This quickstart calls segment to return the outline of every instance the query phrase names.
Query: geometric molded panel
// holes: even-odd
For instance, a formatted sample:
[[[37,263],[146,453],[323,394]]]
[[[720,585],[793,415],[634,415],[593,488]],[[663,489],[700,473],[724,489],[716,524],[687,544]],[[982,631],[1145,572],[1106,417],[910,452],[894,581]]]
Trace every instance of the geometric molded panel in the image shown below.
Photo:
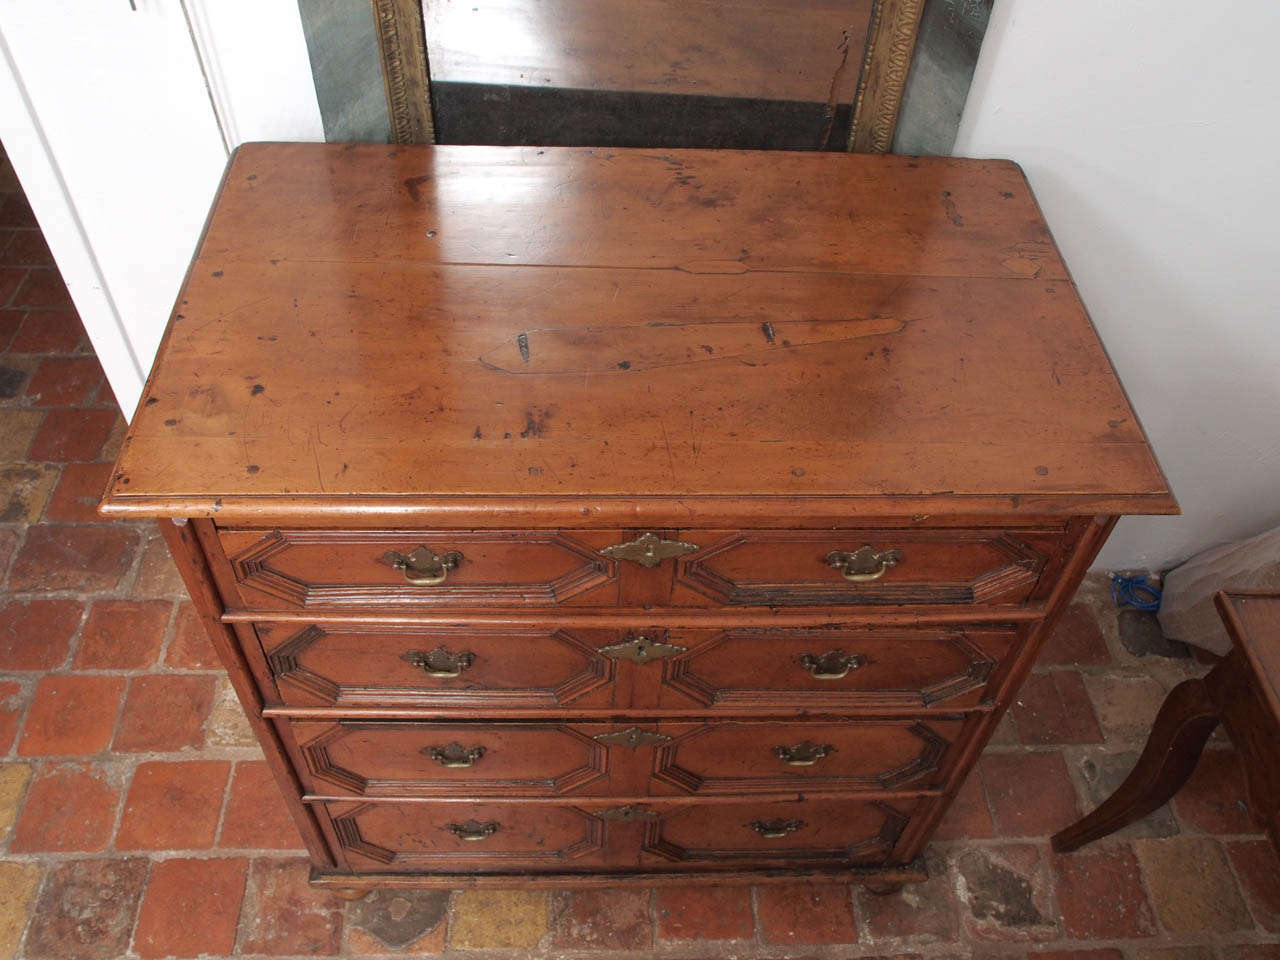
[[[312,777],[356,795],[371,798],[471,795],[551,796],[569,794],[608,776],[608,748],[585,735],[562,724],[477,724],[471,728],[457,724],[441,725],[419,722],[345,720],[334,724],[299,747]],[[463,771],[447,771],[427,756],[429,748],[462,738],[482,748],[480,758]],[[516,741],[496,750],[494,744],[506,735]],[[335,759],[335,752],[347,755],[346,765]],[[345,742],[352,737],[360,738],[353,747]]]
[[[713,831],[706,831],[706,845],[672,839],[682,831],[670,825],[680,816],[663,817],[646,825],[643,843],[643,851],[677,863],[716,863],[729,864],[746,861],[773,861],[816,863],[841,863],[881,861],[887,858],[909,820],[907,816],[887,802],[877,801],[862,805],[858,815],[870,821],[870,825],[859,837],[857,829],[829,830],[826,824],[814,824],[815,806],[811,801],[786,812],[795,818],[800,828],[793,837],[778,841],[773,848],[749,841],[752,822],[744,820],[749,813],[735,818],[731,809],[719,814],[720,826]],[[805,830],[820,827],[827,837],[826,841],[809,838]],[[741,836],[749,839],[740,846],[734,846],[733,841]],[[824,813],[830,813],[831,804],[819,808]],[[843,833],[843,837],[830,836]]]
[[[266,659],[286,700],[290,686],[332,706],[350,706],[394,702],[445,707],[561,707],[613,681],[616,663],[564,628],[551,633],[522,627],[454,629],[402,625],[398,624],[308,624],[266,653]],[[411,651],[443,645],[472,653],[469,667],[455,678],[430,678],[405,656]],[[346,654],[346,643],[359,643],[358,655]]]
[[[230,559],[238,583],[297,607],[316,606],[407,604],[468,604],[473,603],[555,605],[614,580],[615,563],[569,537],[555,531],[468,531],[461,533],[382,530],[275,530]],[[408,552],[421,545],[436,550],[462,550],[459,566],[437,585],[414,585],[384,558],[388,552]],[[472,561],[471,551],[495,553],[487,563]]]
[[[897,790],[936,773],[951,742],[926,722],[846,721],[839,726],[818,725],[827,735],[817,739],[831,739],[839,744],[830,748],[832,752],[812,766],[787,771],[779,759],[774,770],[757,773],[758,766],[739,762],[758,755],[772,760],[770,753],[772,740],[764,740],[763,725],[710,724],[699,727],[656,749],[653,777],[689,793],[736,795],[793,790]],[[843,753],[857,753],[860,741],[877,735],[894,738],[881,768],[871,772],[832,774],[823,771],[840,760]],[[718,763],[714,752],[708,759],[705,739],[728,747],[728,764]],[[681,750],[701,746],[704,759],[681,765]],[[809,738],[811,731],[799,724],[789,728],[795,736]],[[750,772],[716,776],[716,767],[722,771],[745,766]],[[869,746],[862,752],[872,756],[874,748]]]
[[[929,707],[983,688],[998,662],[973,644],[962,627],[946,626],[937,628],[854,630],[751,628],[727,630],[663,663],[663,684],[708,707],[777,707],[784,710],[823,707]],[[845,650],[857,656],[857,667],[841,680],[815,681],[803,666],[803,656],[819,655],[828,650]],[[972,627],[974,631],[1008,635],[1008,627]]]
[[[331,822],[342,849],[394,868],[430,867],[449,862],[544,864],[565,863],[600,850],[604,844],[605,824],[601,819],[571,806],[545,806],[539,812],[527,807],[502,809],[458,804],[363,803],[341,814],[334,815]],[[450,822],[471,819],[491,821],[499,828],[479,844],[454,843],[447,832]],[[510,822],[512,817],[533,821],[522,829]],[[514,842],[508,839],[512,828],[522,835]]]
[[[961,530],[903,530],[847,531],[835,540],[829,531],[766,530],[737,532],[676,562],[676,581],[722,603],[769,606],[867,604],[975,604],[1023,600],[1035,586],[1049,558],[1005,531]],[[877,549],[894,547],[904,558],[879,578],[868,582],[849,582],[825,560],[832,549],[851,549],[873,543]]]

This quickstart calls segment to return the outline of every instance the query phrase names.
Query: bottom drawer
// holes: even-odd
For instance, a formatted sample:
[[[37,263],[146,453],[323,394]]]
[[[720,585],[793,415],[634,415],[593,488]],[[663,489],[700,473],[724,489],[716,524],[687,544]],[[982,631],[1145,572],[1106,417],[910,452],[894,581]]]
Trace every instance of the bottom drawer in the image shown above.
[[[804,867],[870,866],[890,863],[893,846],[922,802],[913,798],[886,800],[826,798],[788,801],[709,801],[680,804],[660,801],[629,806],[554,803],[405,801],[401,802],[327,802],[314,804],[336,841],[339,865],[356,873],[530,872],[589,873]]]

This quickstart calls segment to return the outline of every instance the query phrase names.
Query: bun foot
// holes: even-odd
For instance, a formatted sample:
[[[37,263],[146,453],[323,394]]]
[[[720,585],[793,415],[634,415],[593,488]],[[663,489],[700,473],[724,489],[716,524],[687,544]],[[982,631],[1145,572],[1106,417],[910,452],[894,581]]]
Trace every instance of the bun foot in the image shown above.
[[[864,885],[867,890],[871,893],[878,896],[890,896],[897,893],[902,890],[904,883],[900,882],[869,882]]]

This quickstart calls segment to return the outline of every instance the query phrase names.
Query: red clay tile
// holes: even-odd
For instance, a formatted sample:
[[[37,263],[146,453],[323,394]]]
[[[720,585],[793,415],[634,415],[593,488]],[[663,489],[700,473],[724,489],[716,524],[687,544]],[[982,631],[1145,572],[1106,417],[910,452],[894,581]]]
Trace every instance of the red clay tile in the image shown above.
[[[1112,661],[1096,617],[1091,608],[1084,602],[1076,602],[1068,605],[1053,633],[1047,638],[1037,659],[1040,665],[1106,665]]]
[[[0,254],[0,261],[6,265],[52,267],[55,262],[40,229],[19,229],[14,231],[13,235]]]
[[[256,860],[251,864],[249,889],[245,902],[245,916],[241,924],[238,950],[240,954],[331,956],[338,952],[342,937],[343,915],[340,903],[331,893],[309,886],[309,863],[301,859]]]
[[[205,849],[212,846],[230,764],[218,761],[154,761],[139,764],[129,789],[115,846],[119,850],[148,849]]]
[[[97,507],[114,466],[109,463],[68,463],[63,468],[57,485],[45,508],[45,518],[47,522],[60,523],[89,523],[98,522]]]
[[[90,609],[73,662],[75,669],[137,669],[152,666],[159,654],[172,609],[172,602],[165,601],[97,600]]]
[[[72,310],[49,310],[27,312],[20,327],[8,345],[10,353],[50,354],[72,354],[82,349],[86,341],[83,327],[77,313]]]
[[[248,860],[236,859],[170,859],[153,864],[140,912],[134,939],[134,951],[142,958],[213,956],[230,956],[235,944],[237,926],[246,883]]]
[[[302,845],[297,828],[287,810],[282,795],[264,761],[247,761],[236,764],[218,847],[237,849],[301,849]]]
[[[656,890],[656,912],[659,938],[665,940],[681,939],[696,940],[737,940],[754,938],[754,924],[748,887],[709,885],[660,889]]]
[[[25,279],[29,268],[21,267],[0,266],[0,306],[5,306],[11,303],[15,294]],[[20,310],[10,311],[15,314],[20,316]],[[11,336],[14,330],[9,330]]]
[[[1052,858],[1059,903],[1066,935],[1071,940],[1114,940],[1153,936],[1158,932],[1151,906],[1144,891],[1139,865],[1132,847],[1126,843],[1111,843]]]
[[[975,772],[964,781],[935,833],[935,839],[941,841],[945,840],[991,838],[995,835],[981,778]]]
[[[18,748],[19,756],[83,756],[94,755],[105,749],[110,741],[124,687],[124,678],[113,676],[53,675],[41,677],[36,687]]]
[[[1176,934],[1202,934],[1208,932],[1226,932],[1253,929],[1253,923],[1225,853],[1218,841],[1212,838],[1183,836],[1165,839],[1140,839],[1134,843],[1155,912],[1166,931]]]
[[[1245,782],[1239,756],[1234,749],[1224,750],[1206,750],[1201,756],[1191,777],[1175,796],[1173,802],[1175,812],[1182,823],[1202,832],[1217,834],[1244,834],[1258,832],[1247,806]]]
[[[32,923],[25,942],[25,957],[35,960],[113,960],[126,955],[149,863],[142,858],[65,861],[52,865],[32,914]]]
[[[27,385],[26,396],[32,399],[36,405],[47,407],[74,406],[87,403],[98,391],[104,380],[97,358],[93,356],[78,356],[74,357],[53,357],[42,360]]]
[[[1061,752],[1052,752],[987,754],[980,762],[980,769],[997,833],[1008,837],[1049,835],[1077,819],[1080,815],[1074,790]]]
[[[1052,897],[1052,883],[1047,863],[1039,847],[1029,844],[1009,844],[998,846],[961,847],[953,851],[954,871],[960,883],[957,889],[962,901],[962,922],[970,937],[979,941],[1051,941],[1060,937]]]
[[[857,942],[858,934],[850,887],[844,884],[830,883],[792,883],[757,887],[757,910],[765,942],[779,944],[848,944]]]
[[[180,669],[210,669],[220,667],[220,662],[203,624],[190,601],[183,601],[176,616],[173,635],[165,654],[165,664]]]
[[[1032,745],[1101,743],[1103,738],[1080,674],[1073,670],[1057,670],[1030,676],[1021,689],[1011,709],[1022,743]]]
[[[168,675],[149,675],[134,678],[130,684],[125,704],[112,746],[116,752],[163,752],[202,747],[204,743],[204,724],[213,705],[215,680],[212,676]]]
[[[20,327],[22,319],[25,315],[25,311],[6,309],[0,309],[0,352],[5,351]],[[12,294],[12,289],[5,295],[5,273],[4,268],[0,268],[0,305],[3,305]]]
[[[148,599],[171,598],[186,598],[188,594],[164,541],[157,537],[147,544],[145,551],[132,592],[132,596]]]
[[[28,459],[32,461],[63,462],[96,460],[119,415],[115,409],[78,407],[49,410],[28,452]]]
[[[26,698],[23,689],[18,683],[9,681],[0,681],[0,756],[6,755],[14,742],[25,705]]]
[[[612,889],[557,890],[550,896],[550,924],[551,944],[557,948],[595,950],[647,950],[653,944],[653,925],[650,915],[651,892],[646,889]]]
[[[49,525],[32,526],[10,572],[10,588],[14,590],[77,590],[87,592],[108,592],[116,588],[130,568],[138,539],[137,532],[121,525]]]
[[[34,599],[29,601],[11,600],[0,607],[0,671],[29,671],[54,669],[64,662],[69,651],[71,640],[80,623],[83,607],[79,601],[58,599]]]
[[[929,879],[923,883],[906,884],[897,894],[879,895],[862,888],[859,894],[868,930],[874,938],[899,938],[935,942],[952,942],[959,936],[959,913],[946,863],[931,856],[928,863]]]
[[[27,278],[13,298],[12,305],[30,309],[74,309],[74,305],[59,273],[56,269],[35,267],[30,270]]]
[[[1280,933],[1280,862],[1274,849],[1267,839],[1227,842],[1226,847],[1228,856],[1240,881],[1253,916],[1261,928],[1273,933]]]
[[[97,764],[44,764],[29,786],[21,815],[15,827],[10,849],[14,852],[96,852],[106,849],[115,821],[120,792],[110,783],[107,771]]]

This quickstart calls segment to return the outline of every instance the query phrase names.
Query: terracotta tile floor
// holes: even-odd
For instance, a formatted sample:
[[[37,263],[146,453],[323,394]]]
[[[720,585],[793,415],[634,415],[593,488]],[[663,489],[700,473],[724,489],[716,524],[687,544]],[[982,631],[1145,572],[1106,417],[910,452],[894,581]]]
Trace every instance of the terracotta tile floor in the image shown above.
[[[1164,692],[1202,667],[1188,660],[1134,659],[1118,641],[1115,613],[1098,584],[1087,584],[947,820],[929,858],[933,880],[885,899],[839,884],[621,891],[404,893],[345,904],[307,886],[298,842],[209,647],[196,625],[163,546],[147,526],[98,522],[92,510],[120,438],[121,420],[36,226],[10,172],[0,172],[0,394],[0,958],[452,955],[720,957],[1027,956],[1145,960],[1257,960],[1280,957],[1280,864],[1243,811],[1241,778],[1235,754],[1219,739],[1175,804],[1112,839],[1065,858],[1051,854],[1046,837],[1110,790],[1129,768]]]

